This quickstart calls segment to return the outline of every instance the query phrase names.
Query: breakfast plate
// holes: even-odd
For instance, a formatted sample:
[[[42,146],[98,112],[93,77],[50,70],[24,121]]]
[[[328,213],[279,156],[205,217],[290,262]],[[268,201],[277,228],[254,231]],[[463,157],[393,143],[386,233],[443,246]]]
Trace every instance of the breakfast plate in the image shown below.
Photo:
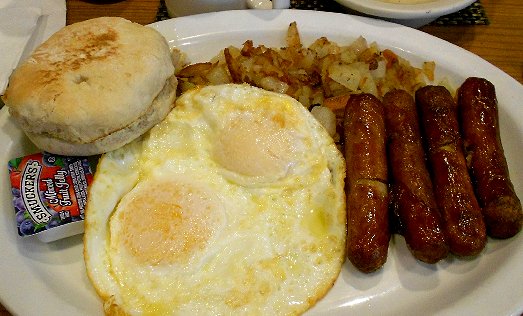
[[[520,105],[523,94],[523,86],[508,75],[479,57],[456,46],[413,29],[379,20],[325,12],[290,10],[247,10],[203,14],[159,22],[151,25],[165,36],[171,46],[175,46],[185,52],[191,62],[207,61],[227,45],[241,45],[246,39],[252,39],[255,45],[283,46],[289,22],[296,21],[303,41],[306,45],[316,38],[324,36],[340,44],[348,43],[361,35],[370,42],[376,41],[382,49],[389,48],[417,65],[423,61],[436,61],[436,81],[444,78],[456,86],[469,76],[485,77],[496,86],[500,110],[501,134],[513,182],[519,197],[523,197],[523,165],[517,162],[523,138],[523,109]],[[427,265],[415,260],[409,252],[402,237],[394,236],[391,241],[388,260],[381,270],[372,274],[361,274],[346,261],[338,279],[329,293],[306,314],[313,315],[345,315],[351,313],[358,315],[451,315],[462,314],[485,315],[519,315],[523,310],[523,283],[518,279],[523,273],[523,233],[507,240],[490,240],[482,253],[475,258],[459,259],[451,256],[435,265]],[[0,112],[0,157],[6,166],[0,169],[0,247],[2,251],[0,259],[0,301],[11,313],[23,315],[103,315],[102,306],[86,275],[82,254],[83,250],[81,235],[49,243],[43,243],[36,239],[18,237],[11,202],[11,195],[6,165],[9,159],[37,151],[11,119],[5,107]]]

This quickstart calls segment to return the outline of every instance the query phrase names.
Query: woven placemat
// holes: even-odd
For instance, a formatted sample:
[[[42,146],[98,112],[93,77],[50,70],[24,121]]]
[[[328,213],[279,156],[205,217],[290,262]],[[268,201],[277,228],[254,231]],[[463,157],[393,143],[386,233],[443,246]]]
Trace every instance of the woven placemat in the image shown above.
[[[431,23],[434,25],[488,25],[489,21],[487,17],[484,9],[479,0],[471,5],[457,12],[443,16]],[[339,12],[343,13],[348,12],[346,8],[333,0],[291,0],[291,8],[295,9],[310,10],[335,12]],[[164,1],[165,0],[161,0],[159,8],[156,17],[158,21],[169,19]]]
[[[484,9],[479,0],[469,6],[457,12],[447,15],[441,17],[436,20],[431,24],[438,25],[488,25],[489,21]]]

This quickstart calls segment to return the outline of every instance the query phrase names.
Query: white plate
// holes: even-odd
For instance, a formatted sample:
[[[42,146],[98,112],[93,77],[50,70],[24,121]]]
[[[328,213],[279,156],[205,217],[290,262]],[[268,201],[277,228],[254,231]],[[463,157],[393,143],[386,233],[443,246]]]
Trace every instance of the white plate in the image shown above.
[[[360,35],[379,43],[382,48],[390,48],[415,64],[425,60],[436,60],[438,69],[437,75],[450,77],[457,85],[468,76],[483,76],[493,82],[497,89],[500,106],[501,133],[510,166],[511,176],[519,196],[523,198],[523,165],[519,162],[523,136],[523,106],[523,87],[517,81],[482,59],[460,48],[415,30],[381,21],[339,14],[293,10],[273,11],[250,10],[215,13],[181,18],[151,25],[164,34],[171,46],[177,46],[187,53],[193,62],[207,60],[228,44],[241,45],[246,39],[253,39],[256,44],[283,46],[288,23],[296,20],[303,40],[307,44],[318,37],[325,36],[340,43],[347,43]],[[459,260],[451,257],[435,265],[421,264],[413,259],[401,237],[393,237],[390,248],[389,258],[382,271],[369,275],[358,273],[347,261],[334,288],[309,313],[345,315],[349,312],[359,315],[435,315],[519,315],[523,310],[523,233],[510,240],[490,240],[482,254],[471,260]],[[6,165],[8,160],[35,150],[11,120],[5,108],[0,111],[0,159],[4,165],[0,170],[0,250],[0,299],[8,309],[19,315],[102,315],[102,306],[86,276],[82,255],[82,238],[78,236],[48,244],[30,239],[22,239],[17,236]]]

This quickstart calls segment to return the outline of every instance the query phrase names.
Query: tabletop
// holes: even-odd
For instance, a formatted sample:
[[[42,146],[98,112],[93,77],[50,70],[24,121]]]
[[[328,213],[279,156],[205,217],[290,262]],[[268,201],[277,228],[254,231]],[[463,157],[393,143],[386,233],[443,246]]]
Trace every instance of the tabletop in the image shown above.
[[[430,34],[459,46],[485,59],[523,84],[523,22],[523,11],[519,0],[482,0],[481,2],[489,21],[489,25],[428,25],[420,28],[420,31]],[[120,16],[141,24],[148,24],[156,21],[160,0],[128,0],[124,1],[110,0],[67,0],[67,19],[65,23],[69,24],[100,16]],[[0,304],[0,316],[12,315]]]

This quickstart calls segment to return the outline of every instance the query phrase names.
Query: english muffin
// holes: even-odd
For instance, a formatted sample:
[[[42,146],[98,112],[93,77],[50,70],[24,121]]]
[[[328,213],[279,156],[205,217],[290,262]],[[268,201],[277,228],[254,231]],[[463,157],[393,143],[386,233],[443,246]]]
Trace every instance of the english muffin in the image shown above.
[[[164,118],[173,107],[177,84],[170,50],[164,37],[157,30],[117,17],[103,17],[87,20],[64,27],[36,49],[30,57],[14,71],[3,99],[13,117],[31,140],[41,149],[55,154],[84,156],[98,154],[116,149],[138,137]]]

